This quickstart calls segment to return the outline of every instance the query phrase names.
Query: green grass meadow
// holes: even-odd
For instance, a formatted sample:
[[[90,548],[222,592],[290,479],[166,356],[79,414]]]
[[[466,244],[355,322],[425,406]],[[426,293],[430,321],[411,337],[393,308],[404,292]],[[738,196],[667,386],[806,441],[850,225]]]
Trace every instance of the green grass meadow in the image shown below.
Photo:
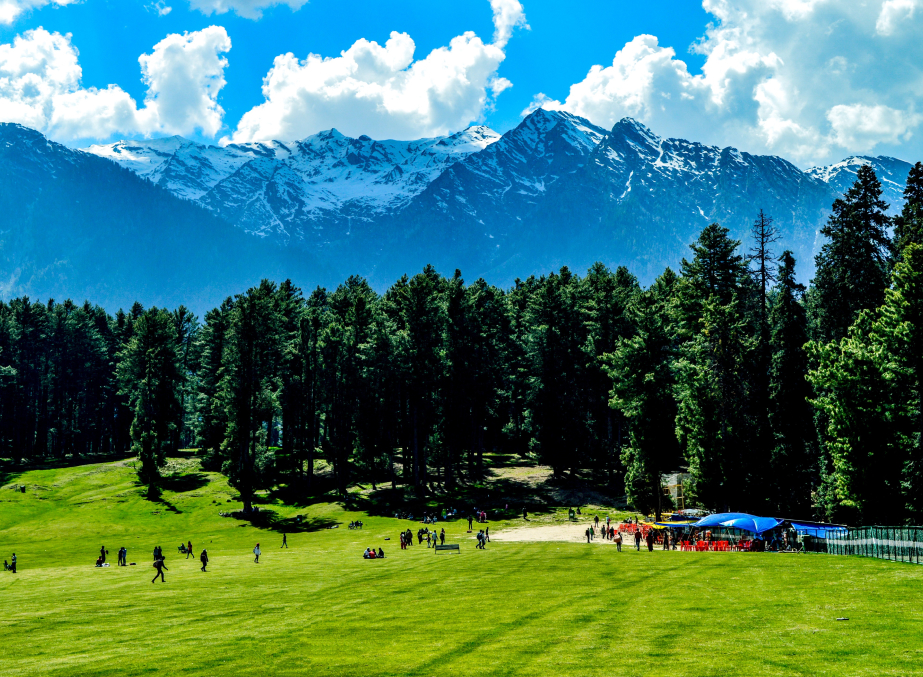
[[[640,552],[607,544],[496,542],[479,551],[462,521],[447,523],[448,542],[461,543],[461,554],[435,553],[420,544],[401,552],[396,539],[399,531],[419,524],[344,510],[339,504],[321,501],[289,506],[266,498],[272,521],[263,527],[217,514],[240,508],[223,477],[199,470],[195,459],[174,459],[165,490],[157,501],[147,500],[128,461],[25,472],[0,478],[0,560],[18,553],[19,573],[0,572],[0,675],[443,675],[923,675],[923,566],[835,556],[728,553]],[[178,543],[191,539],[196,553],[207,547],[211,558],[207,574],[177,552]],[[108,547],[113,565],[123,544],[136,567],[94,568],[100,545]],[[166,583],[152,583],[151,550],[161,544],[167,557]],[[366,562],[360,555],[367,546],[383,547],[387,559]],[[525,522],[513,518],[491,524],[492,534]],[[360,516],[366,523],[362,531],[347,530],[346,523]],[[282,525],[289,531],[289,550],[280,549]],[[251,551],[257,541],[264,549],[257,565]],[[554,511],[541,520],[562,519]]]

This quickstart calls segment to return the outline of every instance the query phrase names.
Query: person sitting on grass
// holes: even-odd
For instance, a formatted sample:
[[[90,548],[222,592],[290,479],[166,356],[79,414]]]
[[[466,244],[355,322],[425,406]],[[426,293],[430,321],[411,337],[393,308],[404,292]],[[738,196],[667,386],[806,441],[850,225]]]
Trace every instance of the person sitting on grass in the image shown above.
[[[368,548],[367,547],[363,554],[363,558],[365,559],[369,559],[370,557],[370,549]]]
[[[380,558],[384,558],[385,556],[382,548],[379,548],[377,557]]]
[[[97,561],[96,559],[95,567],[100,568],[98,567],[102,567],[103,563],[102,556],[98,556]]]

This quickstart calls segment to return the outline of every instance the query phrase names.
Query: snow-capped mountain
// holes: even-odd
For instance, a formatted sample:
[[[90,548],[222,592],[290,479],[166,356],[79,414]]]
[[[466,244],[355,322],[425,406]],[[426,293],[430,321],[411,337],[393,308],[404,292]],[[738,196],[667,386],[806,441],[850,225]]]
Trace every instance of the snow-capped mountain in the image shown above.
[[[678,262],[688,251],[688,247],[703,227],[715,221],[729,228],[733,236],[747,244],[749,228],[760,209],[773,217],[783,233],[784,246],[793,249],[804,270],[811,269],[815,234],[835,197],[830,186],[779,157],[754,155],[731,148],[720,148],[690,141],[660,137],[635,120],[627,118],[618,122],[592,153],[585,167],[557,189],[560,194],[549,200],[548,219],[576,235],[568,238],[560,260],[571,260],[581,266],[593,263],[585,259],[591,248],[638,262],[634,269],[644,278],[658,274],[666,261]],[[575,214],[573,206],[575,202],[590,207]]]
[[[198,202],[212,212],[254,234],[324,242],[349,232],[351,219],[367,220],[401,208],[455,162],[486,148],[501,137],[484,126],[474,126],[451,136],[409,141],[375,141],[366,136],[351,139],[332,129],[299,141],[240,144],[217,147],[190,142],[179,137],[143,142],[121,141],[113,144],[92,146],[85,151],[116,162],[181,197]]]
[[[746,242],[750,226],[760,209],[773,216],[782,230],[786,246],[794,250],[803,271],[812,269],[815,235],[836,196],[831,186],[778,157],[753,155],[679,139],[664,139],[633,119],[625,118],[608,131],[578,117],[561,112],[537,110],[487,150],[471,155],[448,169],[392,220],[392,230],[411,234],[407,242],[431,253],[429,259],[443,267],[463,266],[505,281],[535,270],[548,270],[565,264],[581,271],[597,260],[612,264],[624,262],[644,280],[650,280],[668,265],[676,266],[703,226],[716,221],[730,228],[733,236]]]
[[[530,271],[568,263],[579,268],[596,260],[633,262],[642,278],[651,277],[669,261],[675,265],[702,227],[716,221],[730,228],[735,237],[746,241],[749,227],[760,208],[774,217],[804,271],[811,271],[818,231],[834,199],[850,186],[860,164],[873,163],[894,211],[898,210],[909,163],[891,158],[853,157],[828,167],[803,171],[780,157],[764,156],[678,139],[663,138],[629,117],[607,130],[566,112],[538,109],[501,137],[485,127],[474,126],[452,136],[414,141],[377,141],[365,136],[353,139],[331,129],[299,141],[206,146],[177,138],[94,146],[86,151],[110,159],[250,233],[361,260],[368,275],[392,275],[398,265],[415,266],[421,261],[498,275],[506,281],[525,260]]]
[[[0,294],[66,295],[121,299],[118,289],[147,289],[154,299],[166,299],[191,280],[203,280],[209,287],[194,291],[219,302],[260,271],[277,279],[291,277],[298,286],[330,285],[358,272],[380,290],[431,263],[448,275],[458,267],[469,280],[481,276],[498,286],[566,265],[579,272],[598,260],[609,266],[625,265],[647,284],[667,266],[677,267],[703,226],[718,221],[749,248],[749,228],[760,209],[775,219],[783,237],[776,247],[794,250],[801,281],[810,280],[821,227],[834,200],[849,188],[861,163],[873,164],[893,213],[900,209],[909,164],[889,157],[853,157],[831,166],[803,171],[781,158],[663,137],[628,117],[607,130],[568,113],[538,109],[502,136],[478,125],[447,137],[414,141],[377,141],[364,136],[353,139],[331,129],[299,141],[208,146],[177,137],[148,141],[125,141],[74,152],[18,125],[0,125],[0,262],[14,274],[0,277]],[[186,275],[193,267],[210,271],[206,277]],[[176,271],[177,278],[156,273],[162,265]]]
[[[882,186],[882,197],[890,206],[889,213],[894,214],[899,212],[903,203],[903,194],[907,176],[912,166],[910,163],[896,158],[885,156],[872,157],[868,156],[852,156],[832,165],[807,169],[808,174],[828,184],[839,194],[844,194],[855,181],[859,167],[866,165],[871,165]]]
[[[549,194],[583,168],[594,149],[606,137],[607,131],[582,118],[561,112],[551,112],[539,109],[485,150],[471,155],[448,168],[405,208],[391,218],[389,231],[400,232],[411,248],[433,252],[433,261],[445,267],[475,268],[479,271],[490,270],[515,254],[535,226],[534,215],[545,207]]]

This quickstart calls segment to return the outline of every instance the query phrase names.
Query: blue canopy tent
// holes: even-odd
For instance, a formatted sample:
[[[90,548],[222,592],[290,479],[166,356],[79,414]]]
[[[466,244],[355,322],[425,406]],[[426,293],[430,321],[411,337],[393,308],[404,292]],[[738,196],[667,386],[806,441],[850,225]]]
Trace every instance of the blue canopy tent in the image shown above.
[[[810,535],[819,538],[826,539],[831,532],[838,533],[843,533],[848,531],[847,527],[839,525],[835,525],[827,523],[808,522],[798,521],[790,521],[791,526],[800,534]]]
[[[734,528],[751,532],[758,535],[775,528],[782,524],[784,520],[768,517],[761,517],[744,513],[720,513],[707,516],[692,525],[696,528],[709,527],[717,527]]]

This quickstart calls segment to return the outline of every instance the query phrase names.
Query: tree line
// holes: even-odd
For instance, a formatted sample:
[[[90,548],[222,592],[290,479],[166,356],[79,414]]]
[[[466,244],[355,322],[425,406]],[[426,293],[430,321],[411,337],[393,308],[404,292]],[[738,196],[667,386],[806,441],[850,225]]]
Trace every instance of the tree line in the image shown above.
[[[24,460],[128,451],[138,455],[140,480],[156,488],[166,456],[182,447],[199,447],[207,465],[226,474],[249,510],[254,490],[284,482],[311,490],[318,458],[330,463],[340,494],[354,481],[413,485],[419,492],[438,491],[483,474],[485,451],[538,459],[558,477],[582,468],[625,493],[636,510],[660,512],[670,506],[660,479],[665,472],[688,468],[686,497],[706,507],[860,523],[919,521],[923,497],[923,163],[910,171],[901,215],[890,218],[874,170],[863,166],[850,190],[833,204],[810,289],[797,282],[793,254],[774,250],[779,237],[770,215],[758,213],[746,251],[717,223],[704,228],[677,272],[669,268],[645,289],[624,266],[612,271],[598,262],[582,277],[567,270],[517,281],[507,290],[426,269],[378,294],[361,277],[351,277],[334,290],[319,288],[306,295],[290,282],[264,282],[226,301],[199,320],[188,310],[134,307],[111,316],[98,306],[16,299],[0,303],[0,456]]]

